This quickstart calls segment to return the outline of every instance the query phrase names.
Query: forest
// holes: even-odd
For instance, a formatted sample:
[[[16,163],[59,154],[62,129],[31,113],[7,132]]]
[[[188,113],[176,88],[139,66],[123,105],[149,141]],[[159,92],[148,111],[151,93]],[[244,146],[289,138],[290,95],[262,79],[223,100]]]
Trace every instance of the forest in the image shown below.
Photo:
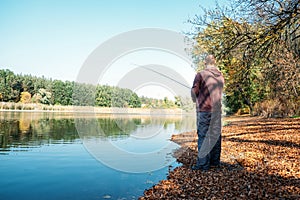
[[[129,89],[105,85],[95,85],[73,82],[75,81],[65,81],[48,79],[44,77],[39,77],[28,75],[16,74],[8,69],[0,69],[0,102],[10,102],[27,104],[28,103],[36,103],[48,105],[56,105],[65,106],[69,105],[80,106],[118,107],[127,108],[138,108],[142,107],[151,108],[176,108],[180,106],[178,97],[175,102],[166,97],[163,99],[156,99],[142,96],[141,98],[134,92]],[[9,107],[5,109],[13,109],[16,107],[12,108]]]

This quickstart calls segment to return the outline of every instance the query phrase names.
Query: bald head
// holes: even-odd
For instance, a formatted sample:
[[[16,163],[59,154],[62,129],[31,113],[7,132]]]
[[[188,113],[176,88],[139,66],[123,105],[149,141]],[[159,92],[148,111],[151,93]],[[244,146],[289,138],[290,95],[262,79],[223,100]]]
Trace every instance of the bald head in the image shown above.
[[[208,55],[205,59],[205,64],[206,66],[211,65],[215,65],[216,63],[215,57],[212,55]]]

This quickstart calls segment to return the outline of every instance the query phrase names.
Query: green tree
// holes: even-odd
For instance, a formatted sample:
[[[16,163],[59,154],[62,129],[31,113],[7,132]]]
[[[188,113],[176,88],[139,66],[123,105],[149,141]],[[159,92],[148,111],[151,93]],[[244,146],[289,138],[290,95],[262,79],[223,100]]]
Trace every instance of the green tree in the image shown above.
[[[95,99],[95,103],[97,106],[104,107],[111,107],[112,101],[111,102],[112,94],[112,88],[106,85],[101,86],[99,85],[98,85],[96,90],[97,90]]]
[[[8,77],[13,76],[14,76],[13,72],[7,69],[3,70],[0,70],[0,92],[2,97],[1,100],[6,102],[10,100],[11,98],[10,99],[11,93],[10,82],[10,78]]]
[[[136,93],[132,93],[130,96],[129,103],[128,103],[130,107],[137,108],[141,107],[141,101],[140,99]]]
[[[40,89],[39,89],[38,93],[36,98],[37,98],[40,103],[50,105],[51,103],[52,95],[50,91],[49,93],[46,89],[42,88]]]
[[[73,105],[82,106],[95,106],[95,100],[96,86],[92,85],[93,84],[78,83],[74,83],[73,93],[72,97],[73,101]]]
[[[73,91],[74,83],[69,81],[64,82],[60,80],[54,80],[52,86],[52,93],[54,101],[54,104],[59,105],[71,105],[73,104],[72,99],[72,95]]]

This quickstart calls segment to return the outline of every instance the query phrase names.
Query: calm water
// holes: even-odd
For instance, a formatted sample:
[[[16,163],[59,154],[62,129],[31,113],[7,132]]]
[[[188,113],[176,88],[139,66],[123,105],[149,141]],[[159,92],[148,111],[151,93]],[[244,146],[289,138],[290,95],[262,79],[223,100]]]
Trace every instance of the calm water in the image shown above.
[[[143,194],[144,190],[166,178],[170,165],[174,167],[178,165],[172,155],[172,151],[178,146],[169,141],[172,134],[194,129],[195,121],[194,117],[170,116],[152,116],[104,115],[94,116],[51,113],[11,112],[0,112],[0,199],[112,199],[136,199]]]

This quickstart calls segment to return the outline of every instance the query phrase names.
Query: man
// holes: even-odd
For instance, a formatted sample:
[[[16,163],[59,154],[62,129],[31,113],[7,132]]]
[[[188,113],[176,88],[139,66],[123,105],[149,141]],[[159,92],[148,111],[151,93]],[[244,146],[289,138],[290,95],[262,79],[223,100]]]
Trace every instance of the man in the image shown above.
[[[191,168],[194,170],[202,170],[206,171],[211,167],[220,167],[221,143],[221,112],[222,103],[221,105],[223,87],[224,85],[224,78],[221,72],[217,69],[215,57],[212,55],[208,55],[205,59],[205,64],[206,68],[197,74],[194,79],[193,86],[191,91],[194,102],[196,102],[197,118],[198,149],[198,154],[197,161],[196,165]]]

